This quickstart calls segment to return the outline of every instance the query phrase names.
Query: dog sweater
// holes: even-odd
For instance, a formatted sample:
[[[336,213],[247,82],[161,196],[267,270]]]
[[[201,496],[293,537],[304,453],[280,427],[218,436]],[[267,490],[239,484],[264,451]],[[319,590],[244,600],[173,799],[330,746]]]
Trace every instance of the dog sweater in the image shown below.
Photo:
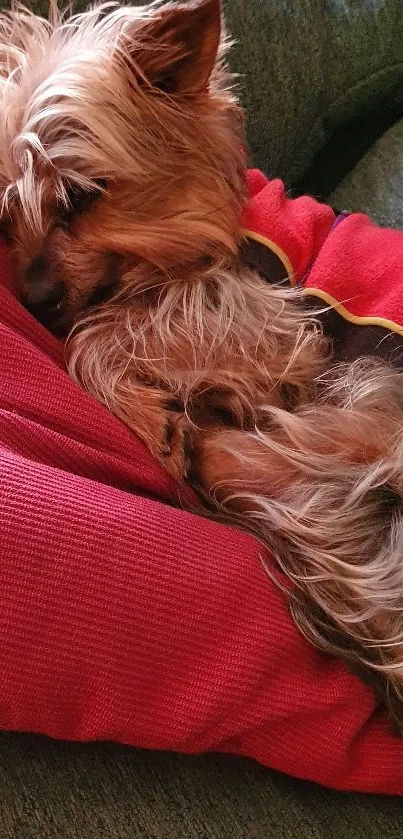
[[[250,200],[243,217],[244,246],[243,251],[245,260],[262,274],[268,282],[287,282],[294,286],[301,286],[308,304],[322,309],[320,316],[324,331],[332,340],[334,359],[342,361],[351,361],[362,355],[380,356],[396,367],[403,367],[403,232],[378,227],[364,214],[335,213],[331,208],[305,196],[295,199],[288,198],[281,180],[268,181],[260,171],[252,170],[248,173]]]

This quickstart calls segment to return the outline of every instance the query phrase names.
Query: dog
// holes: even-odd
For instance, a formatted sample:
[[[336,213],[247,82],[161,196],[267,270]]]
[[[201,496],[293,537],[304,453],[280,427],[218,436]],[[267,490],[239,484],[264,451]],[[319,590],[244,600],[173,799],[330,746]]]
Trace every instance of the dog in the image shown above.
[[[270,281],[246,257],[240,222],[248,193],[243,117],[226,60],[230,42],[224,30],[220,0],[193,0],[124,8],[111,3],[65,19],[53,6],[48,21],[19,8],[0,16],[0,186],[2,235],[8,239],[15,263],[17,291],[22,302],[54,335],[66,340],[70,374],[137,434],[176,481],[187,480],[200,492],[201,511],[253,533],[275,555],[297,625],[311,641],[326,652],[341,657],[364,678],[371,678],[399,728],[403,720],[403,374],[384,359],[367,356],[341,361],[324,329],[323,306],[309,306],[300,289]]]

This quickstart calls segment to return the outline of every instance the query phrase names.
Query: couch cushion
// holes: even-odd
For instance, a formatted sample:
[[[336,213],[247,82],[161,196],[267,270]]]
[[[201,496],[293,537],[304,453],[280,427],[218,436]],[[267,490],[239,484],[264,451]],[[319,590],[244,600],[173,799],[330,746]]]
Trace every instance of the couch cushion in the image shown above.
[[[403,110],[403,8],[399,0],[372,0],[368,3],[357,0],[306,0],[302,3],[291,0],[227,0],[224,4],[230,32],[237,41],[232,54],[232,65],[241,75],[240,83],[248,116],[248,135],[254,163],[271,176],[281,176],[290,186],[300,178],[321,147],[325,145],[337,126],[370,114]],[[342,154],[349,152],[348,142]]]
[[[330,198],[330,203],[339,209],[347,209],[357,211],[365,211],[380,225],[397,227],[403,230],[403,118],[386,132],[365,155],[362,159],[333,192]]]
[[[0,839],[325,839],[381,839],[401,839],[403,800],[389,797],[338,793],[277,774],[249,761],[214,755],[192,758],[163,752],[155,753],[134,750],[109,744],[67,744],[36,737],[4,734],[0,736],[0,793],[2,805],[0,824]]]

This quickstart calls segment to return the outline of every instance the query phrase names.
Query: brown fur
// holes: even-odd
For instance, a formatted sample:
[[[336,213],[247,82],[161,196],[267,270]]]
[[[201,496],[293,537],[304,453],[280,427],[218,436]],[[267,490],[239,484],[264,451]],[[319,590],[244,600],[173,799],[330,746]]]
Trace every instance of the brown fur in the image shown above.
[[[402,493],[403,489],[403,376],[368,358],[349,366],[334,367],[318,323],[304,309],[297,292],[270,286],[240,261],[239,219],[246,192],[241,113],[225,63],[227,41],[221,33],[220,0],[196,0],[137,8],[101,7],[64,23],[55,10],[50,24],[20,10],[1,18],[0,57],[1,80],[0,179],[3,225],[13,247],[21,299],[55,334],[64,335],[74,326],[68,342],[69,369],[85,388],[130,426],[176,479],[188,477],[206,501],[205,514],[217,516],[251,532],[272,549],[282,570],[292,580],[291,606],[298,625],[313,643],[376,675],[395,719],[402,715],[403,649]],[[285,395],[293,392],[293,409]]]

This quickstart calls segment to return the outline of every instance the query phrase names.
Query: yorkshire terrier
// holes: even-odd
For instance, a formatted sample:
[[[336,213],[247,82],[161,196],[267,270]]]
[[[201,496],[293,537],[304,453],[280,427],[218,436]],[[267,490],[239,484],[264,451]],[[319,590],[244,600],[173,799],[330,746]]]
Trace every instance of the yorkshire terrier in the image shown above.
[[[223,30],[220,0],[193,0],[136,7],[102,6],[66,19],[53,7],[48,22],[20,8],[1,15],[0,54],[0,190],[3,234],[8,237],[15,262],[18,294],[26,307],[52,332],[66,341],[70,374],[137,434],[176,480],[188,479],[200,492],[201,510],[254,533],[273,553],[290,583],[286,585],[294,618],[307,637],[322,649],[343,658],[365,676],[372,673],[398,726],[403,719],[403,377],[386,362],[369,358],[339,364],[317,313],[307,306],[299,290],[269,282],[246,260],[240,221],[247,195],[242,113],[226,63],[229,42]]]

